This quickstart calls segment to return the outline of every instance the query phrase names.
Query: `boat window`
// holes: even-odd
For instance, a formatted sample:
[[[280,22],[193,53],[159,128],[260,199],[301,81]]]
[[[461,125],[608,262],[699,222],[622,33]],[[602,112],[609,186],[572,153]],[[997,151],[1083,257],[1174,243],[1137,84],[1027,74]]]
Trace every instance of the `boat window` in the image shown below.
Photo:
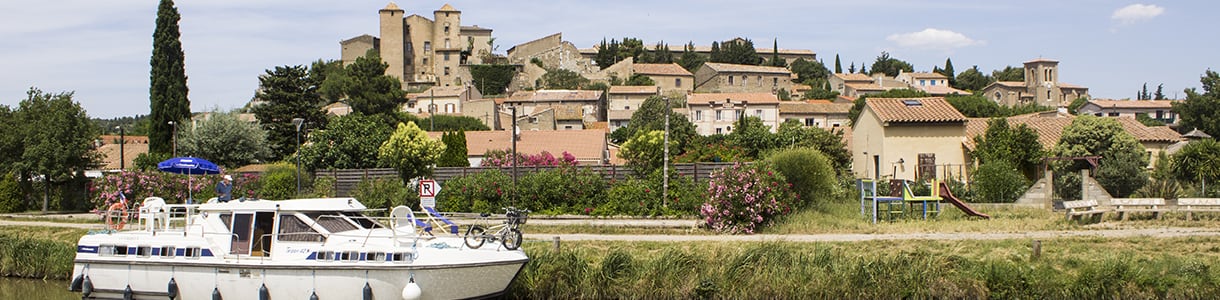
[[[127,247],[119,245],[100,245],[98,248],[98,252],[99,256],[123,256],[127,254]]]
[[[232,226],[232,217],[231,213],[223,213],[219,216],[225,226],[226,230],[231,230]]]
[[[386,260],[386,253],[382,252],[371,252],[367,254],[366,260],[372,262],[385,262]]]
[[[202,252],[200,247],[187,247],[189,248],[185,248],[184,255],[182,256],[189,258],[198,258],[201,256],[201,252]]]
[[[160,247],[160,251],[159,255],[163,258],[173,258],[175,255],[176,247],[172,246],[162,246],[164,247]]]
[[[315,230],[302,221],[294,215],[282,215],[280,219],[278,240],[283,241],[321,242],[325,240],[324,236],[320,234]]]
[[[399,252],[397,253],[393,253],[392,257],[392,261],[397,262],[408,262],[412,261],[412,254],[410,253],[403,252]]]
[[[333,259],[333,252],[325,251],[318,251],[315,260],[320,261],[329,261]]]
[[[253,217],[254,217],[252,213],[243,213],[239,214],[234,214],[233,218],[232,235],[231,241],[230,254],[250,254],[251,238],[252,233]]]
[[[358,229],[352,222],[348,220],[338,212],[312,212],[308,213],[305,213],[309,218],[315,220],[316,223],[320,225],[328,231],[332,233],[336,233],[341,232]]]
[[[342,214],[348,217],[354,221],[360,226],[365,229],[371,229],[382,228],[381,224],[358,212],[345,212]]]
[[[138,246],[136,254],[141,257],[150,257],[151,255],[151,249],[153,249],[149,246]]]
[[[342,252],[342,260],[345,261],[358,261],[360,256],[358,252],[352,251]]]

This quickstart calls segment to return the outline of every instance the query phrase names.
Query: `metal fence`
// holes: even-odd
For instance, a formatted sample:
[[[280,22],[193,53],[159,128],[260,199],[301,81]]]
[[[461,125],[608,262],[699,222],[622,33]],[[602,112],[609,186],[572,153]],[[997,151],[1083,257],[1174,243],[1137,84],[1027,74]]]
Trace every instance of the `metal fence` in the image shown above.
[[[358,169],[320,170],[315,172],[316,177],[326,177],[334,179],[334,190],[337,196],[349,196],[351,191],[356,189],[359,183],[365,180],[383,178],[398,178],[398,172],[390,168],[379,168],[375,169]],[[708,180],[711,176],[712,172],[733,165],[732,161],[731,162],[705,163],[674,164],[670,171],[681,176],[692,177],[696,180]],[[439,167],[434,170],[432,178],[442,184],[446,181],[456,177],[474,174],[490,170],[499,170],[507,174],[513,173],[513,167]],[[624,180],[636,173],[626,166],[618,165],[593,165],[579,167],[588,168],[594,172],[600,173],[605,180]],[[551,166],[516,167],[519,176],[541,171],[550,170],[558,168]]]

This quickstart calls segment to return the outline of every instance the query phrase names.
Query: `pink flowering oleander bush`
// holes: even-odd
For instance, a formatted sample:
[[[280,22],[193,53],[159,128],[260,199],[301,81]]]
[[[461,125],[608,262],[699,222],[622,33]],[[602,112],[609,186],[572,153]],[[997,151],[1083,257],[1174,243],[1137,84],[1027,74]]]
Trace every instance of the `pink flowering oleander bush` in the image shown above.
[[[769,164],[757,163],[746,165],[738,163],[713,173],[708,186],[708,200],[702,205],[700,212],[708,226],[713,230],[726,233],[739,233],[752,234],[778,217],[791,211],[788,204],[794,197],[787,180]]]
[[[188,178],[191,191],[188,195],[188,179],[186,175],[155,171],[123,171],[95,179],[90,188],[90,193],[95,196],[90,198],[91,204],[100,209],[104,209],[115,203],[120,201],[120,192],[126,197],[129,207],[134,207],[144,199],[148,197],[161,197],[168,203],[184,203],[188,197],[193,197],[195,203],[201,203],[216,196],[214,189],[220,177],[216,175],[195,175]],[[254,191],[258,188],[250,189],[258,186],[259,176],[252,174],[242,174],[234,176],[234,184],[233,197],[255,197]]]
[[[545,150],[538,154],[526,155],[521,153],[517,153],[519,166],[573,166],[577,164],[575,156],[565,151],[558,158]],[[489,150],[484,156],[481,166],[486,167],[511,167],[513,160],[510,152],[503,150]]]

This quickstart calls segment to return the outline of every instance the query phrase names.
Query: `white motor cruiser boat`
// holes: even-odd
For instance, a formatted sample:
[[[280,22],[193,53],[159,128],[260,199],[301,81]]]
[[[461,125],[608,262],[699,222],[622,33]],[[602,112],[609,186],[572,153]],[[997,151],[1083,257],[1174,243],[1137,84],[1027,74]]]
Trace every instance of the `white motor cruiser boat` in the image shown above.
[[[86,298],[230,299],[456,299],[492,297],[503,294],[529,259],[523,251],[498,245],[472,248],[457,234],[425,232],[408,207],[396,207],[386,219],[365,216],[366,207],[354,198],[327,198],[274,201],[260,200],[237,200],[221,203],[214,200],[198,205],[167,205],[161,198],[151,197],[141,203],[135,224],[111,223],[112,230],[83,236],[78,243],[70,289],[80,292]]]

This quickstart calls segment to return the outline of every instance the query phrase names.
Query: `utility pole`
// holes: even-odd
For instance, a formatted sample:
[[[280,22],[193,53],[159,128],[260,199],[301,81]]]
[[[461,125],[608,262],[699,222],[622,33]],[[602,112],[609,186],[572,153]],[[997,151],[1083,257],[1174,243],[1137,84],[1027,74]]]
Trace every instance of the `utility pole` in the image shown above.
[[[429,89],[430,91],[430,102],[429,109],[430,131],[435,131],[434,120],[436,108],[435,110],[435,87],[433,87]]]
[[[125,129],[121,126],[117,126],[115,128],[120,130],[120,171],[125,170]]]
[[[670,106],[669,97],[663,97],[665,104],[665,108],[664,124],[665,128],[664,135],[664,143],[663,147],[664,151],[663,156],[663,197],[662,201],[663,207],[667,207],[668,193],[668,186],[669,178],[668,174],[669,164],[669,130],[670,114],[672,109]]]
[[[512,126],[510,130],[512,145],[512,172],[513,184],[512,201],[514,206],[516,205],[517,191],[517,166],[518,162],[517,155],[517,141],[518,137],[517,126],[517,110],[515,106],[510,107],[512,114]]]
[[[175,121],[168,121],[167,123],[171,125],[172,127],[172,153],[172,157],[177,157],[176,152],[176,136],[177,132],[176,128],[177,122]]]
[[[300,136],[300,132],[304,122],[304,118],[293,118],[292,121],[295,127],[296,131],[297,150],[296,157],[296,164],[295,173],[297,189],[297,195],[300,195],[301,191],[300,168],[300,155],[301,157],[300,149],[301,145]]]

